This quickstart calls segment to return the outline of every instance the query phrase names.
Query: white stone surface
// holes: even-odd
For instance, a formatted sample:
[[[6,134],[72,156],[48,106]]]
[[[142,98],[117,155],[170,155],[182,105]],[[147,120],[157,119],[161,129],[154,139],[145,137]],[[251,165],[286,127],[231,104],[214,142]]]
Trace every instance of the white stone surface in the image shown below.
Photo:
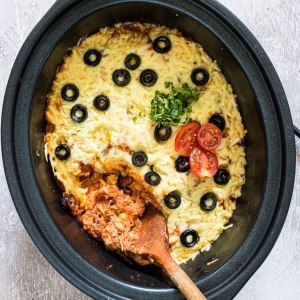
[[[6,300],[13,299],[25,300],[30,299],[90,299],[70,284],[58,273],[53,268],[39,252],[29,237],[22,224],[15,209],[6,183],[1,159],[0,167],[0,299]],[[300,10],[300,0],[220,0],[220,2],[236,15],[250,30],[262,45],[269,56],[277,71],[287,95],[294,123],[300,127]],[[262,265],[234,299],[236,300],[264,300],[268,299],[277,300],[287,299],[292,300],[300,299],[300,140],[296,140],[297,165],[294,192],[288,215],[282,231],[271,253]],[[0,110],[2,110],[3,99],[8,78],[15,59],[21,46],[32,29],[56,0],[0,0]]]

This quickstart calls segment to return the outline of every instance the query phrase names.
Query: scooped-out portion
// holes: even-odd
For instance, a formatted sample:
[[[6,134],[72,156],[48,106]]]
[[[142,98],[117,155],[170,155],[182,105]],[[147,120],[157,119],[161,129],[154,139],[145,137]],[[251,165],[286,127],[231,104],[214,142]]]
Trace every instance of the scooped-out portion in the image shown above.
[[[49,94],[46,115],[45,155],[50,162],[62,194],[62,202],[93,237],[104,242],[107,248],[143,265],[150,262],[140,255],[124,255],[124,249],[130,249],[136,239],[135,235],[148,202],[152,204],[163,213],[167,224],[170,253],[177,263],[183,263],[195,257],[200,252],[209,250],[211,245],[225,229],[231,227],[230,220],[245,181],[245,153],[244,138],[246,133],[237,105],[236,97],[217,64],[208,55],[201,46],[177,30],[154,24],[124,23],[102,29],[91,37],[83,37],[64,59],[58,69]]]

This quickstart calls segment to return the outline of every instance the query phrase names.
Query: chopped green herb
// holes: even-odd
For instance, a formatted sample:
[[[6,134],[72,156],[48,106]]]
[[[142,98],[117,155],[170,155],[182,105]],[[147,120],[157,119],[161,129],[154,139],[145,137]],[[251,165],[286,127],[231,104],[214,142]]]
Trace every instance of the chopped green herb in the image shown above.
[[[142,112],[141,111],[138,113],[139,114],[132,118],[134,119],[131,119],[135,122],[138,118],[142,117]]]
[[[196,90],[192,90],[187,83],[184,83],[181,88],[175,88],[172,82],[165,82],[165,88],[171,88],[171,92],[168,94],[162,93],[158,91],[155,92],[155,96],[151,103],[150,119],[156,122],[160,125],[169,126],[177,126],[180,124],[185,124],[189,120],[188,115],[192,110],[191,104],[198,101],[200,92]]]

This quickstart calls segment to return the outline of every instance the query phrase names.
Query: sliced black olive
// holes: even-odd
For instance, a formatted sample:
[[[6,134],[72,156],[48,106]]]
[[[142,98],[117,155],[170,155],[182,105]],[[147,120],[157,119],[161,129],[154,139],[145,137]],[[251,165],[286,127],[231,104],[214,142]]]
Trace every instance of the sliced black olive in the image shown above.
[[[61,199],[63,207],[66,208],[70,208],[68,209],[75,210],[78,206],[79,208],[79,204],[78,200],[76,200],[75,196],[72,194],[68,194],[64,195],[62,199]]]
[[[139,56],[135,54],[132,53],[127,55],[124,61],[125,67],[129,69],[130,70],[134,70],[138,68],[140,64],[141,60]]]
[[[63,208],[68,209],[69,207],[68,203],[68,199],[69,193],[68,195],[64,195],[61,199],[61,201]]]
[[[175,167],[178,172],[182,172],[182,173],[186,172],[190,170],[189,159],[189,157],[187,156],[179,156],[175,161]]]
[[[194,230],[190,229],[187,229],[181,234],[180,239],[181,243],[185,246],[188,247],[192,247],[199,241],[199,237],[198,233]]]
[[[214,209],[215,208],[217,204],[217,200],[216,196],[212,193],[205,193],[201,198],[200,202],[200,206],[203,210],[208,211],[210,211]]]
[[[214,114],[209,120],[209,123],[211,123],[218,127],[221,131],[223,131],[225,127],[225,120],[222,116],[218,114]]]
[[[76,100],[79,96],[79,92],[76,86],[71,84],[68,84],[63,87],[61,91],[61,95],[64,100],[71,102]]]
[[[130,81],[131,77],[129,72],[125,69],[118,69],[113,72],[113,80],[116,85],[123,87],[127,85]]]
[[[75,122],[80,123],[86,120],[88,116],[88,113],[86,107],[80,104],[76,105],[71,109],[71,117]]]
[[[220,185],[224,185],[228,183],[230,179],[230,175],[228,171],[225,169],[221,168],[220,167],[214,176],[214,179],[215,183],[219,184]]]
[[[157,141],[159,142],[163,142],[169,139],[172,133],[172,131],[171,127],[162,125],[157,125],[155,128],[154,132],[154,136]]]
[[[141,84],[147,87],[149,87],[153,86],[156,82],[158,77],[156,73],[156,72],[151,69],[147,69],[143,71],[140,76],[140,80]]]
[[[164,198],[164,202],[167,207],[171,209],[174,209],[179,207],[181,203],[181,198],[179,194],[177,192],[173,191],[174,192],[171,192],[167,195]]]
[[[84,62],[88,65],[94,67],[98,65],[100,63],[102,55],[97,50],[93,49],[91,49],[86,52],[84,56]]]
[[[159,174],[153,171],[152,171],[145,173],[145,179],[148,184],[152,186],[155,186],[159,184],[161,180],[161,178]]]
[[[66,194],[61,198],[62,206],[66,209],[74,209],[75,205],[74,205],[76,202],[75,196],[72,194]]]
[[[109,108],[110,104],[110,103],[109,99],[105,96],[103,95],[99,95],[101,96],[97,96],[94,100],[94,104],[95,108],[99,110],[100,111],[105,111]]]
[[[209,79],[209,74],[206,70],[199,68],[193,71],[191,75],[191,79],[194,84],[198,86],[203,85],[207,83]]]
[[[153,48],[156,52],[161,53],[167,53],[171,48],[171,42],[169,38],[164,36],[160,36],[155,39],[153,43]]]
[[[137,151],[139,152],[135,152],[132,156],[132,161],[133,165],[137,167],[141,167],[145,165],[147,163],[148,159],[147,155],[142,151]]]
[[[58,159],[61,160],[65,160],[69,158],[71,154],[71,150],[70,149],[67,145],[63,144],[62,144],[58,146],[57,146],[55,150],[55,154]]]

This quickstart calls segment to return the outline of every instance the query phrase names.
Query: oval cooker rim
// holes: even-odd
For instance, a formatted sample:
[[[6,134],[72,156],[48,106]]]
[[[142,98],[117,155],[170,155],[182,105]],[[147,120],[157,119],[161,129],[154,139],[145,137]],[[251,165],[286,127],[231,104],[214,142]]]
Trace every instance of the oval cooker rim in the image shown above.
[[[150,297],[158,293],[162,297],[180,296],[172,289],[142,289],[121,283],[102,274],[101,281],[103,286],[114,284],[115,287],[109,290],[102,287],[90,277],[80,273],[72,265],[72,261],[66,257],[62,257],[61,251],[68,250],[71,257],[83,262],[81,266],[88,268],[93,274],[98,271],[90,263],[81,261],[84,259],[66,242],[60,246],[53,243],[50,232],[43,232],[37,216],[41,212],[36,210],[29,204],[28,200],[31,196],[38,202],[39,193],[37,188],[34,184],[34,191],[30,194],[27,181],[24,177],[24,167],[30,167],[31,159],[29,152],[23,157],[19,157],[24,144],[29,151],[29,124],[20,129],[21,123],[16,113],[26,106],[25,111],[30,109],[30,104],[21,103],[19,96],[24,90],[24,85],[20,80],[28,71],[32,58],[37,55],[42,37],[53,29],[62,16],[69,14],[83,3],[79,0],[70,0],[68,1],[57,1],[33,30],[25,42],[17,58],[11,73],[7,87],[3,106],[1,131],[3,163],[8,184],[15,206],[26,229],[34,242],[46,258],[55,268],[62,275],[79,289],[94,298],[112,297],[114,299],[126,299],[116,293],[122,290],[123,295],[141,295]],[[278,188],[272,183],[265,192],[264,198],[270,196],[277,196],[276,203],[273,213],[268,216],[268,227],[263,236],[258,239],[251,232],[242,245],[229,261],[234,265],[244,257],[248,252],[247,248],[255,241],[259,243],[246,264],[241,270],[213,288],[206,291],[205,287],[209,280],[222,278],[222,274],[230,272],[231,266],[227,263],[210,277],[198,280],[197,284],[210,299],[233,298],[265,259],[274,245],[281,230],[287,214],[292,194],[295,171],[295,144],[291,117],[284,91],[275,70],[266,54],[258,42],[246,27],[230,12],[222,5],[213,1],[174,1],[169,0],[159,1],[146,0],[141,2],[165,6],[178,10],[182,13],[198,18],[192,8],[201,7],[217,18],[222,26],[226,27],[251,55],[253,62],[260,71],[269,92],[273,99],[274,108],[279,126],[279,132],[280,154],[272,149],[271,135],[266,131],[269,145],[268,150],[268,158],[274,156],[280,161],[282,174]],[[139,2],[141,1],[131,1],[115,0],[108,4],[99,0],[92,3],[99,8],[129,2]],[[265,216],[259,213],[253,229],[260,229]],[[39,207],[45,214],[45,222],[52,220],[44,203]],[[52,221],[52,228],[58,241],[63,241],[63,237]],[[278,190],[275,194],[271,192],[272,187]],[[22,132],[17,132],[19,128]],[[33,175],[28,176],[32,179]]]

